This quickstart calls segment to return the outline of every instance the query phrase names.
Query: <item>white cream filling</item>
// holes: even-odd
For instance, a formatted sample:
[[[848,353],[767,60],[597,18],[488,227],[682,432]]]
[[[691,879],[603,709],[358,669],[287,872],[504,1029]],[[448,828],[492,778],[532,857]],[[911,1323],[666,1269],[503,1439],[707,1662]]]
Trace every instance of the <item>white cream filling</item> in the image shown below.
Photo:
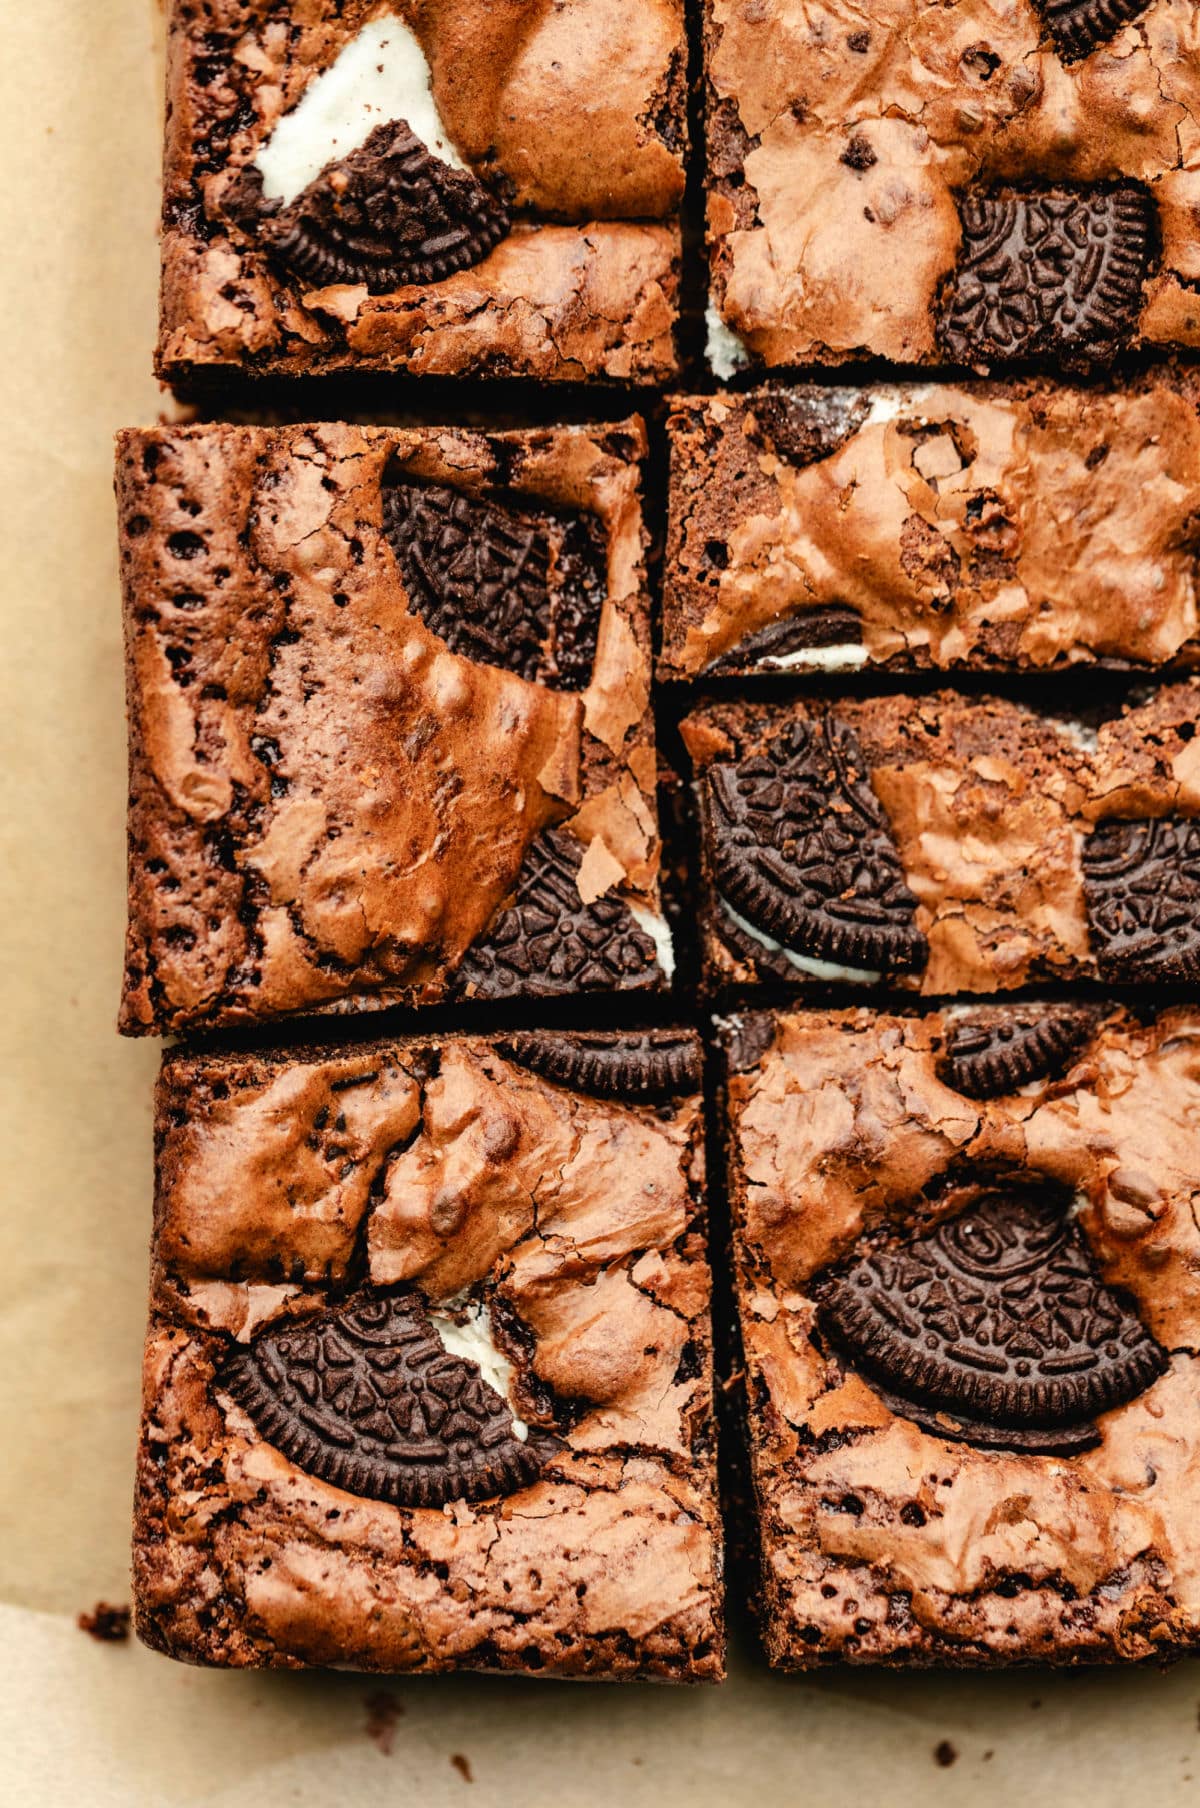
[[[756,662],[758,666],[781,670],[795,668],[817,669],[831,671],[858,669],[867,663],[868,651],[861,643],[842,643],[825,647],[803,648],[784,654],[763,656]]]
[[[884,385],[868,392],[870,397],[869,410],[863,421],[863,427],[878,424],[887,424],[909,411],[918,410],[936,395],[936,385],[923,385],[912,387],[893,385]]]
[[[1075,720],[1063,718],[1051,718],[1053,724],[1065,738],[1072,742],[1079,750],[1091,753],[1098,750],[1099,742],[1097,731]]]
[[[818,979],[863,985],[879,984],[883,976],[881,971],[848,967],[832,962],[796,953],[759,930],[736,912],[723,895],[720,904],[738,928],[770,952],[781,954],[799,971]]]
[[[330,162],[344,158],[360,147],[378,125],[402,119],[433,153],[454,168],[467,169],[447,132],[434,103],[428,63],[416,37],[402,21],[386,13],[371,19],[340,53],[332,65],[309,83],[296,106],[282,118],[256,158],[265,198],[289,205]]]
[[[725,324],[710,298],[706,308],[706,357],[711,371],[718,380],[726,381],[749,363],[749,352],[742,338]]]
[[[513,1367],[495,1344],[487,1312],[481,1304],[474,1302],[465,1307],[465,1318],[461,1321],[444,1313],[431,1311],[428,1318],[447,1353],[477,1365],[485,1381],[512,1407]],[[513,1432],[521,1442],[528,1438],[528,1426],[513,1412]]]
[[[639,927],[654,942],[658,964],[669,982],[673,978],[676,964],[671,933],[666,918],[644,906],[626,900],[630,913]]]

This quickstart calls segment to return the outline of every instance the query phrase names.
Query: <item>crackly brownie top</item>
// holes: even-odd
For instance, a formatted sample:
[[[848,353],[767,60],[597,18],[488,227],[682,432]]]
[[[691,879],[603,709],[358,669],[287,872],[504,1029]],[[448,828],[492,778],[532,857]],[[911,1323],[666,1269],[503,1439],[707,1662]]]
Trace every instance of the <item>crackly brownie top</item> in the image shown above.
[[[175,6],[170,47],[163,353],[165,364],[250,360],[412,363],[420,368],[522,370],[541,375],[631,375],[670,361],[672,233],[660,225],[676,213],[683,186],[685,52],[680,0],[648,0],[633,13],[613,0],[504,1],[395,0],[389,5],[323,0],[300,16],[275,0],[213,0],[200,13]],[[588,298],[609,323],[585,326],[562,308],[562,286]],[[416,295],[398,312],[384,298],[433,288],[441,300],[427,316]]]
[[[1043,667],[1093,659],[1155,665],[1197,652],[1196,522],[1200,507],[1200,420],[1191,386],[1156,380],[1117,391],[1020,385],[765,389],[754,394],[678,402],[672,420],[671,550],[665,607],[663,670],[681,678],[705,672],[846,669],[882,662],[948,667],[970,662]]]
[[[657,861],[637,477],[642,432],[636,423],[599,435],[577,428],[509,436],[344,427],[171,429],[124,435],[118,461],[127,614],[132,773],[129,980],[124,1023],[134,1029],[442,993],[448,984],[492,996],[651,984],[659,971],[653,898]]]
[[[933,694],[773,706],[718,705],[687,717],[681,728],[695,766],[712,900],[705,926],[710,964],[717,976],[893,982],[936,994],[1006,990],[1049,976],[1161,985],[1200,978],[1200,762],[1195,730],[1200,693],[1193,682],[1165,687],[1095,727],[1050,716],[1006,700]]]
[[[384,1669],[473,1664],[626,1671],[638,1666],[719,1674],[708,1279],[703,1237],[703,1135],[695,1037],[661,1030],[628,1036],[522,1036],[512,1051],[469,1037],[247,1056],[167,1056],[158,1089],[156,1218],[138,1562],[140,1626],[166,1647],[233,1661],[355,1661]],[[226,1507],[201,1540],[190,1536],[183,1504],[200,1493]],[[218,1612],[194,1621],[215,1567],[227,1578]],[[387,1600],[359,1606],[384,1576]]]
[[[707,57],[715,295],[722,316],[755,356],[776,365],[868,353],[903,362],[939,359],[968,364],[1050,357],[1061,363],[1105,361],[1131,342],[1198,344],[1200,319],[1192,290],[1197,271],[1192,214],[1200,178],[1191,146],[1200,112],[1194,9],[1189,0],[1019,0],[1002,7],[975,0],[945,8],[904,0],[876,9],[785,0],[750,8],[729,0],[708,0]]]
[[[1185,1007],[1140,1020],[1120,1009],[1030,1003],[1015,1007],[956,1007],[916,1018],[855,1011],[750,1017],[730,1027],[732,1164],[741,1247],[743,1324],[752,1373],[762,1378],[776,1412],[759,1422],[760,1483],[771,1496],[767,1519],[798,1622],[815,1613],[824,1649],[916,1645],[925,1637],[1017,1650],[1036,1641],[1105,1638],[1139,1656],[1195,1623],[1200,1604],[1194,1584],[1196,1419],[1193,1354],[1200,1325],[1192,1276],[1200,1250],[1194,1208],[1200,1181],[1194,1126],[1200,1119],[1200,1017]],[[820,1579],[858,1563],[882,1565],[862,1591],[864,1620],[816,1606]],[[912,1593],[913,1615],[877,1621],[876,1591]],[[1156,1636],[1143,1612],[1151,1598],[1166,1627]],[[1091,1610],[1075,1620],[1070,1602],[1091,1597]],[[991,1065],[987,1096],[980,1097],[981,1061]]]

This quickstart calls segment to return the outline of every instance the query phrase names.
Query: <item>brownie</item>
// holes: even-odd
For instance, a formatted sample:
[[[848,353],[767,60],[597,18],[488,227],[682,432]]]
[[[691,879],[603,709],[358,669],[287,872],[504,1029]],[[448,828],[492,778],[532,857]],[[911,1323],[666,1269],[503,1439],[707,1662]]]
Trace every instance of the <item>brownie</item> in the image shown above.
[[[554,0],[394,0],[382,13],[373,0],[313,0],[299,11],[285,0],[170,0],[159,371],[169,381],[230,372],[305,374],[354,369],[399,369],[420,375],[654,382],[674,371],[686,111],[683,0]]]
[[[1042,360],[1056,369],[1102,365],[1128,349],[1200,346],[1200,246],[1195,227],[1200,175],[1192,148],[1200,123],[1194,0],[962,0],[950,6],[903,0],[869,11],[853,0],[773,0],[771,5],[705,0],[709,241],[711,257],[710,362],[722,378],[742,365],[836,364],[856,358],[974,367]]]
[[[716,1682],[724,1674],[720,1526],[715,1490],[699,1043],[688,1031],[527,1034],[496,1040],[456,1038],[258,1055],[167,1055],[158,1088],[155,1232],[134,1549],[135,1625],[143,1641],[178,1658],[233,1667],[331,1665],[381,1671],[506,1670],[561,1676]]]
[[[1200,1602],[1193,1549],[1200,1504],[1196,1271],[1200,1253],[1194,1202],[1200,1193],[1200,1014],[1193,1006],[1139,1018],[1103,1002],[1091,1008],[1030,1003],[905,1016],[856,1011],[747,1016],[729,1024],[728,1133],[739,1308],[745,1349],[747,1414],[761,1545],[762,1626],[771,1663],[792,1669],[832,1662],[970,1665],[1165,1660],[1200,1646]]]
[[[1200,514],[1200,391],[1194,379],[1167,373],[1105,389],[1035,383],[849,388],[807,386],[676,400],[668,422],[671,454],[670,516],[660,677],[885,668],[1051,669],[1085,662],[1132,668],[1200,664],[1195,572]]]
[[[671,946],[657,902],[656,764],[649,701],[649,639],[638,487],[644,432],[638,420],[603,428],[560,428],[496,434],[351,426],[169,427],[120,435],[117,462],[131,729],[129,931],[121,1026],[128,1033],[163,1032],[308,1012],[475,997],[557,996],[660,987],[671,968]]]
[[[934,994],[990,993],[1054,979],[1161,987],[1200,980],[1200,681],[1162,687],[1096,723],[1050,715],[1013,701],[948,693],[770,704],[723,703],[692,713],[681,726],[695,769],[704,883],[698,908],[708,982],[888,985]]]

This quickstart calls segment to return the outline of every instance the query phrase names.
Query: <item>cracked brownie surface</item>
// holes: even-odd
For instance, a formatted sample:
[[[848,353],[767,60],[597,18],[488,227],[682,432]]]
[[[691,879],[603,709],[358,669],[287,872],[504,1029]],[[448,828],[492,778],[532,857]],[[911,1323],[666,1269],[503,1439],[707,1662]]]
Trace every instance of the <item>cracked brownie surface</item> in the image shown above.
[[[529,0],[322,0],[299,13],[283,0],[171,0],[158,371],[172,382],[220,369],[295,374],[357,368],[402,369],[418,374],[655,382],[673,372],[686,117],[683,0],[570,0],[552,7]]]
[[[703,674],[847,671],[865,667],[1050,669],[1094,662],[1123,666],[1195,665],[1200,657],[1196,573],[1200,503],[1200,425],[1195,384],[1168,373],[1105,390],[1039,383],[764,389],[748,395],[676,400],[670,420],[672,490],[660,676],[685,679]]]
[[[658,840],[638,472],[645,436],[637,420],[603,429],[564,428],[495,434],[344,426],[167,428],[122,434],[117,456],[131,733],[130,916],[122,1027],[132,1034],[457,996],[505,997],[661,987],[671,951],[657,903]]]
[[[1125,349],[1200,344],[1195,208],[1200,192],[1200,24],[1190,0],[1071,6],[1033,0],[926,5],[923,0],[772,0],[749,8],[737,0],[705,0],[711,285],[719,358],[769,366],[839,362],[869,355],[902,364],[945,362],[976,367],[1052,357],[1061,365],[1106,364]]]
[[[693,1682],[723,1675],[720,1533],[715,1491],[698,1043],[674,1032],[669,1074],[655,1037],[555,1034],[540,1053],[531,1035],[514,1061],[488,1040],[452,1038],[283,1054],[166,1057],[158,1090],[156,1222],[135,1534],[135,1614],[140,1637],[176,1657],[235,1666],[345,1665],[383,1671],[486,1669]]]
[[[1167,685],[1095,724],[1060,718],[1011,701],[943,693],[773,705],[721,704],[695,711],[681,726],[693,765],[701,834],[701,938],[709,986],[758,982],[888,984],[933,995],[998,992],[1052,979],[1165,986],[1200,979],[1200,757],[1196,736],[1200,683]]]
[[[1027,1036],[1037,1004],[899,1016],[856,1011],[746,1016],[728,1026],[728,1148],[748,1422],[762,1553],[762,1619],[771,1662],[792,1669],[833,1661],[965,1665],[1160,1660],[1192,1652],[1200,1641],[1200,1574],[1194,1533],[1200,1494],[1196,1297],[1200,1019],[1191,1007],[1140,1016],[1098,1005],[1085,1033],[1040,1076],[1013,1065],[1006,1088],[983,1100],[957,1090],[944,1059],[969,1019],[974,1040]]]

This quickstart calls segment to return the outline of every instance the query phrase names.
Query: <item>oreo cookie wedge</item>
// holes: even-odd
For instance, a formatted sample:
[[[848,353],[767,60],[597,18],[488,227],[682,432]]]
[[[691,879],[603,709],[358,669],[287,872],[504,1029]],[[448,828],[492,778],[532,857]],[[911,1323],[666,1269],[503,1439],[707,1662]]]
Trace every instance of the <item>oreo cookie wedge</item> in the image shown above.
[[[576,885],[584,850],[577,838],[561,830],[548,830],[533,843],[525,857],[513,901],[502,909],[486,934],[469,949],[456,975],[456,990],[488,998],[512,996],[557,997],[581,992],[655,988],[662,980],[656,945],[622,898],[610,891],[585,906]]]
[[[552,1437],[523,1427],[474,1362],[446,1350],[418,1294],[360,1299],[314,1318],[259,1334],[248,1346],[236,1348],[217,1368],[217,1382],[253,1420],[261,1435],[301,1469],[349,1493],[403,1507],[439,1508],[454,1500],[477,1500],[509,1494],[534,1482],[556,1446]]]
[[[710,662],[704,670],[710,675],[738,674],[757,667],[767,670],[830,664],[830,660],[820,657],[834,648],[846,651],[845,664],[855,666],[865,663],[865,655],[857,654],[861,644],[861,623],[856,611],[841,605],[825,605],[771,622]]]
[[[1114,983],[1194,982],[1200,978],[1200,820],[1170,817],[1144,820],[1115,820],[1099,824],[1085,840],[1083,852],[1083,889],[1091,942],[1101,979]]]
[[[453,168],[433,154],[402,119],[377,126],[355,151],[327,165],[296,198],[284,206],[264,200],[258,171],[246,169],[228,204],[236,219],[297,277],[312,285],[362,284],[374,295],[413,285],[434,283],[481,262],[509,232],[510,218],[504,203],[469,170]]]
[[[496,1045],[508,1058],[547,1079],[583,1093],[631,1102],[652,1102],[697,1093],[702,1085],[702,1060],[699,1040],[687,1031],[656,1030],[637,1033],[560,1034],[549,1032],[522,1033],[504,1038]]]
[[[1030,1081],[1060,1075],[1092,1036],[1096,1014],[1085,1007],[1054,1005],[1041,1007],[982,1008],[957,1015],[947,1031],[937,1066],[940,1079],[966,1097],[984,1099],[1011,1094]]]
[[[1100,1441],[1093,1417],[1132,1400],[1166,1370],[1168,1357],[1125,1302],[1101,1283],[1079,1230],[1066,1214],[1066,1199],[1032,1184],[982,1193],[968,1211],[907,1243],[872,1251],[846,1269],[828,1274],[815,1285],[819,1326],[831,1344],[877,1387],[891,1409],[938,1436],[987,1448],[1069,1456]]]
[[[868,782],[864,758],[854,731],[830,712],[819,719],[797,718],[754,755],[708,767],[703,791],[712,877],[723,901],[750,929],[780,949],[808,959],[882,973],[920,970],[928,957],[928,944],[915,922],[916,909],[887,820]]]
[[[1033,0],[1060,58],[1065,64],[1081,60],[1111,39],[1123,27],[1139,17],[1147,10],[1150,0]]]
[[[965,195],[960,202],[962,240],[958,264],[945,296],[939,328],[943,351],[958,363],[1060,357],[1072,366],[1109,361],[1134,337],[1142,304],[1143,286],[1152,269],[1156,247],[1157,213],[1149,192],[1135,183],[1122,183],[1112,187],[1088,189],[1056,188],[1035,192],[1009,190]]]
[[[411,607],[452,651],[555,688],[579,691],[590,683],[602,611],[607,593],[607,546],[601,520],[589,514],[558,514],[464,493],[447,486],[410,480],[395,468],[386,474],[382,492],[384,529],[402,575]]]

